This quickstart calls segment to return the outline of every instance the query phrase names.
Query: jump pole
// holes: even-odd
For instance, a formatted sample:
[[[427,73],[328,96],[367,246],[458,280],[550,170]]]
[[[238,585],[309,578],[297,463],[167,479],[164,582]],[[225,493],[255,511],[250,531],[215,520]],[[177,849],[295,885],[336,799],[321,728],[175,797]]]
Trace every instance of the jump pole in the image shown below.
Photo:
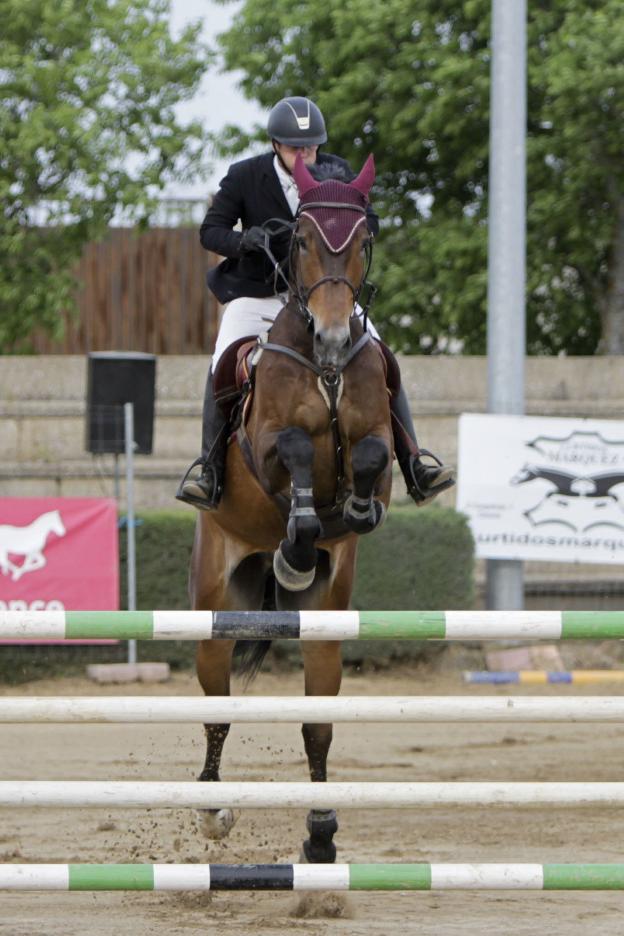
[[[181,611],[0,611],[0,639],[84,639],[107,638],[138,640],[269,639],[346,640],[418,639],[423,640],[595,639],[624,638],[624,611],[291,611],[270,612]]]
[[[624,682],[624,670],[582,670],[560,671],[520,670],[518,671],[465,671],[463,675],[465,683],[476,685],[490,684],[495,685],[560,685],[564,684],[587,685]]]
[[[279,864],[275,865],[165,864],[0,864],[0,890],[127,891],[200,891],[215,890],[292,891],[296,890],[315,891],[337,890],[362,891],[497,890],[624,890],[624,864],[396,864]]]
[[[622,806],[624,802],[624,782],[377,782],[227,782],[211,783],[163,781],[37,781],[12,780],[0,782],[0,808],[32,807],[93,808],[121,809],[130,808],[192,808],[196,809],[281,808],[331,809],[338,808],[394,808],[432,806],[494,806],[499,805],[568,806]]]
[[[624,697],[597,696],[561,698],[489,696],[467,697],[418,696],[402,697],[164,697],[5,697],[0,697],[0,723],[198,723],[202,724],[251,723],[404,722],[414,723],[487,722],[624,722]]]

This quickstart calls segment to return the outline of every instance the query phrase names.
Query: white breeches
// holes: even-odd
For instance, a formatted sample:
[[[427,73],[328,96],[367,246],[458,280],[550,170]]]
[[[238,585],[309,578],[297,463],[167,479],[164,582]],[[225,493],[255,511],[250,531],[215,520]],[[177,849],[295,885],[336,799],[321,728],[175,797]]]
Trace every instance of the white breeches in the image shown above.
[[[211,365],[213,373],[219,359],[227,347],[236,341],[247,336],[257,336],[269,330],[275,319],[284,306],[278,297],[273,296],[265,298],[242,297],[231,301],[224,308]],[[369,318],[367,324],[367,330],[374,338],[379,339],[379,335]],[[361,312],[361,308],[356,305],[356,313]]]

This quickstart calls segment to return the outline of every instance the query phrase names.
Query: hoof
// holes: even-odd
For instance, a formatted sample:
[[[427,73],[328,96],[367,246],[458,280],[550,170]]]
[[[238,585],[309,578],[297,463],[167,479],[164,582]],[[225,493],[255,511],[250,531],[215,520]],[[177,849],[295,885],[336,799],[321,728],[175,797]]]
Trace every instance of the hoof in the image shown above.
[[[315,567],[308,571],[299,571],[295,569],[288,563],[284,557],[280,546],[275,552],[273,559],[273,570],[278,583],[285,589],[289,591],[296,592],[303,591],[310,587],[314,581],[316,569]]]
[[[302,849],[300,856],[300,863],[308,864],[335,863],[337,854],[336,845],[332,842],[322,845],[315,845],[308,839],[303,842]]]
[[[231,809],[220,809],[218,810],[203,810],[199,812],[202,833],[207,838],[214,840],[219,840],[228,836],[237,819],[237,817]]]
[[[372,500],[364,512],[354,501],[352,494],[346,501],[343,512],[343,520],[350,529],[357,534],[362,535],[372,532],[384,522],[386,514],[385,504],[378,500]]]
[[[339,830],[335,810],[311,810],[307,816],[306,825],[311,837],[303,842],[301,857],[301,863],[334,863],[336,859],[336,847],[333,841],[333,835]]]

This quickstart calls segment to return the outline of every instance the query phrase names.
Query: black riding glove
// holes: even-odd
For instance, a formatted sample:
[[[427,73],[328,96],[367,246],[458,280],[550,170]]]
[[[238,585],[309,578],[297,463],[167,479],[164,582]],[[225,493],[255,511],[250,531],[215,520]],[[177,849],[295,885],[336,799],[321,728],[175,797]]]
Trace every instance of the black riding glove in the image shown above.
[[[262,251],[264,249],[266,234],[263,228],[259,226],[253,226],[248,229],[243,231],[239,245],[240,253],[246,253]]]

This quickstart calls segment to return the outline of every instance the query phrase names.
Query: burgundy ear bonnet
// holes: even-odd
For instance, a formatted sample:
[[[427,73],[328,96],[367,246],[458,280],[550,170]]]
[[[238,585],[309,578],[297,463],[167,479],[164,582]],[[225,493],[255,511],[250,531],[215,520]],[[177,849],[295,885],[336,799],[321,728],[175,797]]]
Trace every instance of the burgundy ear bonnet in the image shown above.
[[[366,207],[368,203],[368,194],[375,178],[374,158],[370,154],[357,178],[348,183],[335,179],[328,179],[320,182],[314,179],[305,165],[299,154],[295,162],[293,174],[301,197],[300,216],[309,218],[316,226],[329,250],[337,254],[346,249],[359,226],[366,223]]]

